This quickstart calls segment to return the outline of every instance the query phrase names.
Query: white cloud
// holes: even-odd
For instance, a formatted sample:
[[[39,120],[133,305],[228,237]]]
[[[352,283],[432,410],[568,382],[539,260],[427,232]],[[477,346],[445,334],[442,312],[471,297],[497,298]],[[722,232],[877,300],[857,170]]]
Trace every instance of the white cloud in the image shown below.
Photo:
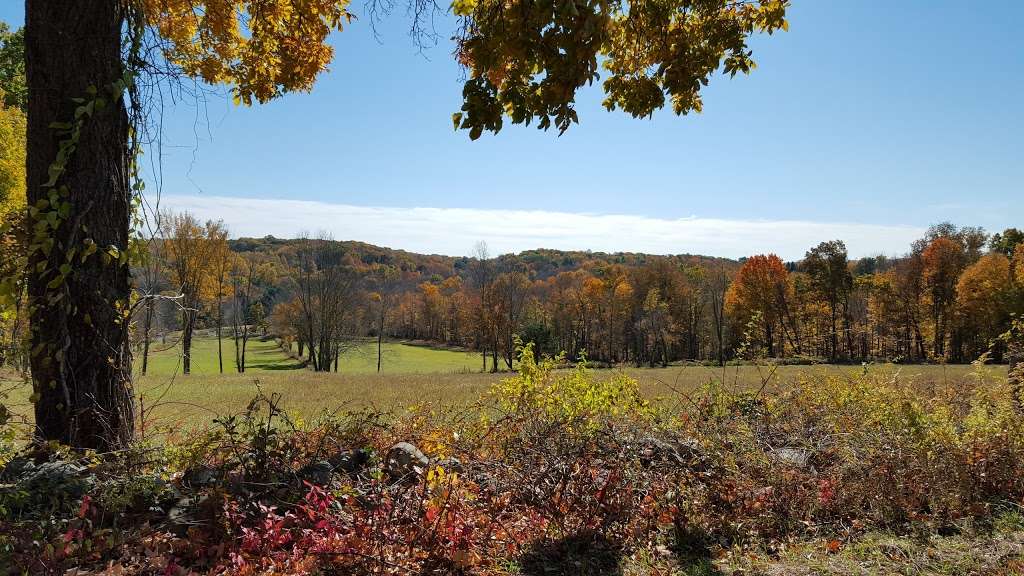
[[[308,201],[228,197],[163,195],[161,207],[190,212],[201,219],[223,219],[233,236],[294,238],[301,233],[330,232],[336,240],[354,240],[421,253],[434,253],[458,256],[469,254],[477,241],[484,240],[494,254],[541,248],[663,254],[692,253],[736,258],[757,253],[775,252],[785,259],[800,259],[808,248],[824,240],[844,239],[852,256],[903,253],[925,230],[918,227],[847,223],[832,223],[791,220],[745,220],[692,217],[671,219],[626,215],[490,209],[370,207]]]

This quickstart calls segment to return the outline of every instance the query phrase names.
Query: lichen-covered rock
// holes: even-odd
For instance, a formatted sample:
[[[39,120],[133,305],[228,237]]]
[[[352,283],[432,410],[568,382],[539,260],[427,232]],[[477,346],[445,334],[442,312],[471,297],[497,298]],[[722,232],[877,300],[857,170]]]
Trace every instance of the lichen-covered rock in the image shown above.
[[[6,485],[3,492],[12,496],[20,513],[31,515],[46,510],[60,510],[72,506],[96,485],[96,477],[88,468],[72,462],[57,460],[37,464],[29,458],[14,460],[6,466],[0,477]]]
[[[385,462],[385,472],[393,479],[402,479],[416,476],[423,473],[429,466],[430,459],[415,446],[407,442],[399,442],[391,447],[387,454]]]
[[[775,463],[794,468],[810,468],[813,453],[809,450],[797,447],[783,447],[774,449],[769,453],[770,457]]]

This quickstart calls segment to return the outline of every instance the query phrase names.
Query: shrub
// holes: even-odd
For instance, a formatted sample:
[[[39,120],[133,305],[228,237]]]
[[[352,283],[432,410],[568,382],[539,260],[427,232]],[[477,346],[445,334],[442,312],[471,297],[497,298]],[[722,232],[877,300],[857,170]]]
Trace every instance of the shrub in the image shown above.
[[[604,379],[598,379],[588,367],[586,356],[582,354],[571,371],[556,371],[557,367],[564,364],[565,354],[536,361],[532,342],[517,348],[519,363],[517,374],[500,382],[491,392],[501,410],[507,413],[540,413],[571,426],[578,425],[588,429],[595,429],[605,420],[623,417],[643,417],[650,414],[650,406],[642,397],[637,381],[617,371]]]

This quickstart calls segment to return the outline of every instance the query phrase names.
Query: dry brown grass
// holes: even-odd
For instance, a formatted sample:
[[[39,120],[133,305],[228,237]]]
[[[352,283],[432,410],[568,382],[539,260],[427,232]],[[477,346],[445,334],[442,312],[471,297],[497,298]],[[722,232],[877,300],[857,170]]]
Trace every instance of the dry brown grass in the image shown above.
[[[291,412],[308,418],[327,411],[369,407],[385,411],[400,411],[417,404],[447,405],[471,403],[507,374],[472,373],[390,374],[325,374],[302,370],[253,371],[246,374],[206,374],[138,377],[136,387],[146,419],[147,431],[167,427],[178,428],[207,425],[215,416],[240,412],[259,390],[283,395],[283,405]],[[854,376],[866,370],[863,366],[828,365],[771,367],[746,365],[721,368],[698,366],[676,366],[665,368],[621,368],[623,372],[637,380],[645,397],[670,403],[683,402],[682,395],[711,382],[721,382],[736,390],[756,389],[766,382],[768,390],[777,390],[801,379],[817,376]],[[867,370],[919,384],[923,388],[951,385],[976,376],[976,367],[960,365],[871,365]],[[30,388],[16,383],[9,374],[3,388],[9,391],[6,403],[15,414],[31,419]],[[1003,377],[1006,367],[988,366],[982,369],[987,376]]]

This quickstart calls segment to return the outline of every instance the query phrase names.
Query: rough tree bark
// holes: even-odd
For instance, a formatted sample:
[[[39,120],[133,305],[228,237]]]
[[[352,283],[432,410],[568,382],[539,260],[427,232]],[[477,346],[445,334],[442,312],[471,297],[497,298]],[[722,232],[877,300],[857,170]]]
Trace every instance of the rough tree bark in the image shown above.
[[[73,259],[73,269],[61,288],[62,301],[51,304],[54,289],[47,287],[65,254],[91,240],[102,250],[112,246],[127,250],[130,212],[129,121],[122,98],[112,103],[107,87],[122,78],[121,39],[125,15],[120,1],[27,0],[25,37],[28,89],[27,184],[29,206],[48,196],[48,169],[57,157],[62,136],[50,127],[53,122],[72,122],[76,105],[71,99],[87,97],[91,86],[108,102],[85,122],[75,151],[57,185],[67,185],[70,212],[50,234],[55,243],[48,257],[35,250],[29,260],[28,294],[31,300],[32,349],[31,370],[37,399],[35,406],[36,435],[41,439],[59,441],[76,447],[106,450],[121,447],[133,438],[134,410],[130,381],[131,359],[123,313],[130,296],[128,267],[114,260],[105,262],[98,252],[84,261]],[[43,264],[51,271],[42,271],[36,266],[48,261],[56,265]]]

